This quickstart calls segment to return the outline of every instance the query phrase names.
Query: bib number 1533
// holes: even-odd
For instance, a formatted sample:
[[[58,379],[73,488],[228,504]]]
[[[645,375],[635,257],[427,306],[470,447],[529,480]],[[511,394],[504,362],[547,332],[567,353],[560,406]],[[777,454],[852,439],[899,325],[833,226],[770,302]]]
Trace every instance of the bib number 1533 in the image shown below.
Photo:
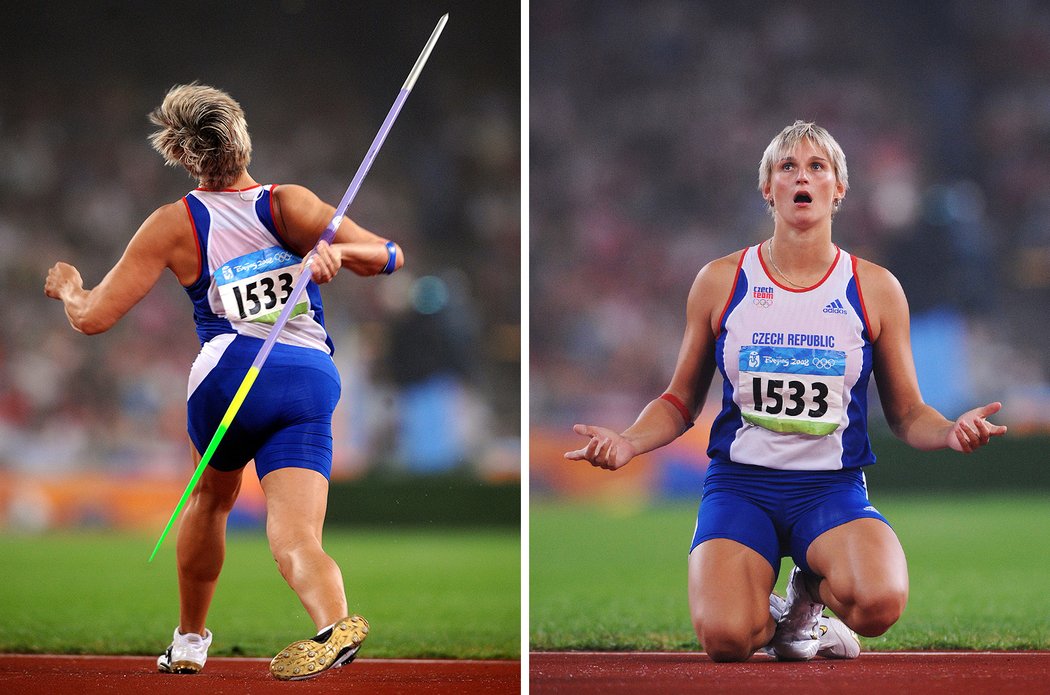
[[[250,253],[222,264],[214,273],[221,302],[228,318],[265,323],[274,323],[291,294],[299,274],[299,268],[302,258],[280,247],[272,247]],[[296,306],[293,316],[308,311],[308,303],[305,299]]]
[[[243,285],[231,284],[230,291],[234,300],[239,318],[252,320],[260,314],[282,306],[290,295],[293,287],[293,275],[288,272],[279,272],[275,277],[261,276],[256,280],[246,281]]]
[[[745,345],[740,348],[737,399],[742,418],[750,424],[774,431],[824,436],[837,430],[841,422],[846,356],[845,352],[827,349]]]
[[[754,376],[752,380],[755,411],[775,415],[782,413],[787,416],[792,417],[803,415],[814,418],[820,418],[828,412],[828,404],[829,386],[823,382],[815,381],[809,384],[796,379],[769,379],[764,381],[761,376]]]

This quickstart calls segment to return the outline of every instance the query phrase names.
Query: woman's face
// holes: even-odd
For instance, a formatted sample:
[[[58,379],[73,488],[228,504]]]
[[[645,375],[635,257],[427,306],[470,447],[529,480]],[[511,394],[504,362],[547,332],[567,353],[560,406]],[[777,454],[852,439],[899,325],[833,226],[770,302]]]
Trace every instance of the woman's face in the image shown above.
[[[802,139],[795,147],[773,164],[770,180],[765,191],[766,200],[772,198],[776,217],[795,227],[808,227],[822,221],[829,220],[834,210],[834,200],[843,198],[846,188],[838,181],[831,161],[827,154],[808,139]]]

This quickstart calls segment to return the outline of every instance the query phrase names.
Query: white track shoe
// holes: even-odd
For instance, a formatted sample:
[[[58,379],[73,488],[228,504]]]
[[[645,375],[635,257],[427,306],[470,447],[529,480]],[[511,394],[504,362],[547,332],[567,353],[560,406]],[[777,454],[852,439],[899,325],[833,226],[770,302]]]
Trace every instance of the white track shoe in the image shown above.
[[[832,659],[854,659],[860,655],[861,647],[858,636],[836,617],[825,616],[819,611],[817,621],[817,643],[816,656]],[[812,639],[805,637],[808,632],[803,632],[803,640],[784,639],[789,636],[785,627],[780,626],[781,621],[788,609],[789,601],[772,592],[769,597],[770,614],[778,625],[776,634],[770,644],[761,651],[782,660],[807,660],[812,658]],[[801,585],[801,591],[806,596],[806,600],[823,608],[819,601],[813,601],[811,589],[803,583],[800,571],[796,568],[793,573],[789,585],[789,596],[793,595],[797,602],[800,592],[796,585],[795,591],[791,591],[793,584]]]
[[[861,647],[857,634],[850,630],[839,618],[821,616],[819,620],[819,630],[820,634],[818,656],[831,659],[855,659],[860,655]]]
[[[773,638],[769,644],[778,661],[806,661],[816,656],[821,646],[819,623],[824,606],[816,595],[816,587],[809,587],[801,570],[796,566],[791,573],[787,589],[787,598]]]
[[[176,627],[172,643],[163,654],[158,657],[157,662],[158,671],[166,673],[187,674],[194,674],[199,672],[206,663],[208,650],[212,642],[212,633],[207,629],[204,636],[195,633],[181,634]]]

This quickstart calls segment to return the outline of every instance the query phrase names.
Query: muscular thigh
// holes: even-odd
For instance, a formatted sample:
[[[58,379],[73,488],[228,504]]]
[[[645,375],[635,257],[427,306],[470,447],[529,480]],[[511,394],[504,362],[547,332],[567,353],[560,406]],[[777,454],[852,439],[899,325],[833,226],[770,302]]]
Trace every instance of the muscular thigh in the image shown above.
[[[267,517],[267,531],[271,544],[296,543],[308,538],[320,541],[326,512],[329,486],[328,480],[316,471],[294,467],[275,470],[262,477],[261,484],[266,497]]]
[[[775,583],[775,573],[768,560],[752,549],[735,541],[723,538],[706,541],[695,547],[689,557],[689,601],[694,623],[728,625],[741,624],[741,628],[752,629],[769,621],[768,597]]]
[[[807,554],[807,562],[815,573],[826,578],[833,592],[850,595],[878,589],[892,589],[906,593],[908,584],[907,565],[903,549],[892,528],[884,520],[871,518],[860,518],[835,527],[823,533],[810,544]]]
[[[748,479],[741,480],[735,467],[716,468],[709,471],[700,505],[689,558],[689,601],[694,624],[700,632],[718,629],[749,635],[769,621],[768,598],[776,579],[782,553],[782,540],[775,517],[775,496]]]

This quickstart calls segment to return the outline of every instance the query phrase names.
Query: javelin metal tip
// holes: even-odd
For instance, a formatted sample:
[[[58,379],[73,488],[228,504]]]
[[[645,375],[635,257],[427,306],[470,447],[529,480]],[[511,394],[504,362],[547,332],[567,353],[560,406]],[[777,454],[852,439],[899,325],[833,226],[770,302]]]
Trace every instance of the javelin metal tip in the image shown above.
[[[436,26],[404,83],[402,89],[406,91],[411,91],[423,68],[449,17],[449,13],[445,13],[438,21]]]

